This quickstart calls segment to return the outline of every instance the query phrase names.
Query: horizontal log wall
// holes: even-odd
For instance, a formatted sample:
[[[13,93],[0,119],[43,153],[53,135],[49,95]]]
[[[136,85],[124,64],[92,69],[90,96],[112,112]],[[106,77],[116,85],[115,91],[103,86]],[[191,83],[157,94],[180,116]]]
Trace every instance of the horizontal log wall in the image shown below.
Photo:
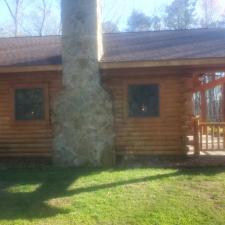
[[[184,141],[184,128],[183,130],[184,123],[182,115],[184,111],[184,95],[182,75],[160,75],[142,76],[136,77],[133,72],[133,76],[121,78],[115,76],[104,80],[107,89],[111,92],[114,103],[115,124],[116,140],[116,154],[119,155],[129,154],[140,155],[176,155],[185,154]],[[129,84],[159,84],[160,88],[160,117],[156,118],[129,118],[128,113],[127,97],[128,91],[127,89]]]
[[[0,157],[19,157],[23,156],[36,157],[50,157],[52,154],[52,145],[53,129],[51,119],[51,115],[53,106],[53,102],[55,97],[58,93],[62,87],[61,74],[60,72],[35,72],[31,73],[4,74],[0,74]],[[21,122],[15,121],[14,116],[13,108],[12,106],[13,102],[12,97],[12,88],[18,84],[21,85],[26,84],[29,88],[29,84],[34,85],[38,85],[42,84],[47,86],[48,90],[49,113],[49,117],[47,121],[40,122],[36,121],[31,121]]]

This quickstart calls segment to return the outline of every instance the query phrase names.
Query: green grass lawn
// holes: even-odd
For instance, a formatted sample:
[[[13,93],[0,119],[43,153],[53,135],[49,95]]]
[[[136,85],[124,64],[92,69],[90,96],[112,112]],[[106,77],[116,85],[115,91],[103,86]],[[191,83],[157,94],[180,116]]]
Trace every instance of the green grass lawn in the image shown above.
[[[37,169],[14,169],[0,170],[0,225],[8,224],[12,225],[23,224],[27,225],[31,224],[50,225],[64,224],[95,225],[141,225],[145,224],[156,225],[225,225],[225,169],[188,169],[184,170],[172,169],[156,169],[146,168],[124,169],[108,169],[102,170],[65,168],[46,168]]]

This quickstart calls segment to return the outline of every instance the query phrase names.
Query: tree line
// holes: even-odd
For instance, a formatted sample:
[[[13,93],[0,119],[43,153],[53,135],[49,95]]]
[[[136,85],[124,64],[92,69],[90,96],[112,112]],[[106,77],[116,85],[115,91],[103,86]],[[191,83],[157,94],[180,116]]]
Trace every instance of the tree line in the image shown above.
[[[160,30],[166,30],[187,29],[201,27],[205,28],[216,27],[225,27],[225,13],[220,15],[218,11],[219,7],[219,0],[174,0],[168,5],[163,7],[150,16],[145,14],[141,11],[133,10],[127,21],[127,28],[124,30],[120,30],[117,24],[122,15],[118,16],[117,22],[113,22],[109,19],[103,22],[103,32],[138,31],[147,31],[151,30],[155,31]],[[15,36],[36,35],[40,36],[47,35],[56,35],[61,34],[60,0],[0,0],[0,6],[6,9],[4,14],[1,18],[0,29],[0,36]],[[116,7],[112,5],[111,9],[115,17],[117,14]],[[102,0],[102,5],[107,4],[107,0]],[[129,4],[129,2],[123,0],[123,4]]]
[[[127,24],[127,31],[146,31],[171,30],[175,30],[197,28],[204,28],[221,27],[225,27],[225,12],[221,16],[219,13],[219,0],[173,0],[171,4],[160,10],[160,12],[156,12],[156,15],[149,16],[140,11],[134,10],[128,19]],[[117,25],[110,21],[106,21],[103,25],[104,32],[118,32],[120,31]]]

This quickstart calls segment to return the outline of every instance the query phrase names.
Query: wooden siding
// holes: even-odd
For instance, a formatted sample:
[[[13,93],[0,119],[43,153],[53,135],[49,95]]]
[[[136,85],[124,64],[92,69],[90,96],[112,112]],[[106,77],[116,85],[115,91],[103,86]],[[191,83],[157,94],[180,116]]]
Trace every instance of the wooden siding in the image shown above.
[[[140,154],[147,155],[155,154],[156,155],[185,154],[184,139],[184,124],[183,120],[184,104],[184,89],[183,91],[184,82],[181,75],[157,75],[145,76],[137,75],[135,76],[133,71],[133,78],[127,77],[120,78],[115,75],[110,78],[104,80],[107,89],[111,92],[114,104],[115,127],[116,137],[116,154],[121,155],[128,154],[132,154],[136,155]],[[160,88],[160,116],[156,118],[131,118],[128,116],[127,93],[128,95],[127,88],[129,84],[159,84]]]
[[[61,72],[57,71],[58,72],[46,72],[20,73],[0,74],[0,157],[9,157],[13,156],[17,157],[24,156],[34,157],[38,156],[43,157],[50,157],[52,154],[52,144],[53,130],[51,118],[52,111],[54,98],[62,87]],[[26,85],[28,88],[33,86],[44,85],[48,88],[46,99],[49,104],[49,106],[46,113],[50,113],[46,120],[42,121],[15,121],[14,117],[13,106],[13,94],[12,96],[13,89],[18,85]]]

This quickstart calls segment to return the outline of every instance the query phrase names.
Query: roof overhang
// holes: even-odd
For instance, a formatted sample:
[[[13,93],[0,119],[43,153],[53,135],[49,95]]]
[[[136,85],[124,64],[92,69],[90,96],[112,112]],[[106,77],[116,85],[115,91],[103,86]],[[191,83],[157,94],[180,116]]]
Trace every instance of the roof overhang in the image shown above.
[[[12,73],[29,72],[41,72],[46,71],[44,72],[51,71],[61,71],[62,69],[62,65],[40,65],[36,66],[4,66],[0,67],[0,74],[3,73]]]
[[[101,61],[100,64],[100,69],[104,70],[111,69],[117,69],[136,68],[144,68],[163,67],[170,67],[189,66],[196,66],[194,67],[201,66],[217,66],[215,65],[221,66],[225,66],[225,57],[221,58],[212,58],[192,59],[179,59],[167,60],[147,61],[131,61],[111,62],[107,62]]]

